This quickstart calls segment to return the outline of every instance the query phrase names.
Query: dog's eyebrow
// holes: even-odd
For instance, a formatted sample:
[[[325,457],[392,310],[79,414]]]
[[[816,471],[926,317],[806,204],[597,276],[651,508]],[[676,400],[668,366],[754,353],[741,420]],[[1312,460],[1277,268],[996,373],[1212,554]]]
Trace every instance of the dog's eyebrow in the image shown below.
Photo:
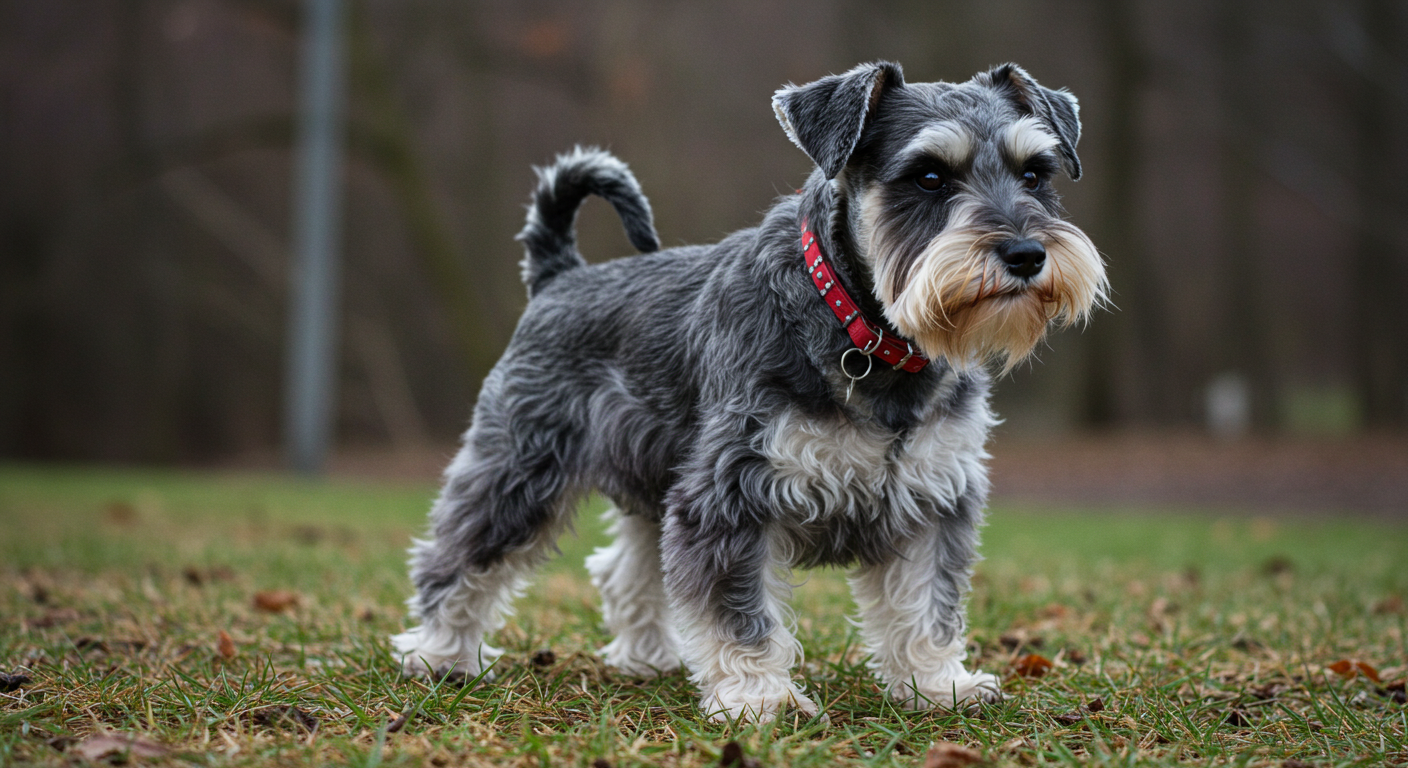
[[[902,156],[911,157],[921,154],[930,154],[938,157],[952,167],[956,167],[966,164],[973,152],[973,137],[967,130],[953,123],[938,123],[924,128],[905,146]]]
[[[1027,116],[1015,121],[1007,127],[1003,140],[1004,147],[1010,160],[1019,165],[1026,163],[1030,158],[1054,148],[1058,143],[1058,139],[1049,132],[1038,118]]]

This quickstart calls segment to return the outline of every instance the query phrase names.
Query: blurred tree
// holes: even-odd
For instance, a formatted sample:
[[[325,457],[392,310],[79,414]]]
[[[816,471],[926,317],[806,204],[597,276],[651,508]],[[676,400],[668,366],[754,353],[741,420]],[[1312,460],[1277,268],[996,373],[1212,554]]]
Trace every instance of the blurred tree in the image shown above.
[[[1354,109],[1359,131],[1357,180],[1359,197],[1357,241],[1353,275],[1352,343],[1355,383],[1366,426],[1377,429],[1403,427],[1408,419],[1408,308],[1403,292],[1408,289],[1408,272],[1405,268],[1403,165],[1401,155],[1403,124],[1396,118],[1402,114],[1408,80],[1405,71],[1401,4],[1390,0],[1365,0],[1362,6],[1362,35],[1356,35],[1363,47],[1355,76]]]
[[[1222,218],[1223,222],[1222,328],[1217,353],[1220,372],[1233,372],[1246,389],[1249,427],[1263,433],[1276,428],[1277,406],[1270,334],[1265,327],[1271,318],[1265,296],[1266,277],[1261,271],[1256,215],[1260,157],[1264,148],[1258,144],[1264,128],[1258,124],[1261,111],[1256,32],[1257,9],[1255,0],[1222,0],[1217,21],[1221,67],[1219,86],[1221,121]]]
[[[1164,303],[1149,259],[1151,255],[1142,234],[1140,191],[1145,148],[1141,139],[1142,101],[1150,65],[1143,45],[1136,0],[1099,0],[1098,7],[1107,65],[1108,88],[1103,179],[1106,192],[1099,219],[1092,228],[1107,257],[1114,316],[1096,318],[1087,334],[1086,369],[1082,408],[1083,423],[1095,428],[1106,428],[1127,417],[1146,422],[1164,423],[1175,418],[1168,398],[1170,349],[1164,328]],[[1131,368],[1133,389],[1127,414],[1122,412],[1119,394],[1120,368]]]

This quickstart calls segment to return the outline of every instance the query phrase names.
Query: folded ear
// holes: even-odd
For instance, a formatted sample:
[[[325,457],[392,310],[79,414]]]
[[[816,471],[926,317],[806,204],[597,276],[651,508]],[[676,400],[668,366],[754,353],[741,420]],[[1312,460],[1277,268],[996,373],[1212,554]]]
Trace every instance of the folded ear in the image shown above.
[[[775,93],[772,102],[777,118],[790,139],[810,157],[829,179],[834,178],[845,166],[858,142],[867,119],[874,109],[885,89],[904,86],[902,71],[898,63],[876,62],[858,66],[842,75],[829,76],[805,85],[784,87]]]
[[[1063,169],[1072,180],[1078,180],[1082,174],[1081,164],[1075,150],[1081,133],[1078,100],[1066,89],[1054,90],[1041,86],[1019,66],[1010,63],[1001,65],[974,78],[996,89],[1007,91],[1009,96],[1024,114],[1034,116],[1047,125],[1057,139]]]

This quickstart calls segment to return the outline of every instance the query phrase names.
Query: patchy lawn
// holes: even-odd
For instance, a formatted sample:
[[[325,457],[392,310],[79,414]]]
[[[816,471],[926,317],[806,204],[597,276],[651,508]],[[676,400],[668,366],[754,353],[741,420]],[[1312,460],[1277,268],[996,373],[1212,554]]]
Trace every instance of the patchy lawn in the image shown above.
[[[852,608],[840,573],[818,570],[797,590],[798,632],[809,654],[800,675],[831,716],[828,724],[793,719],[763,728],[703,724],[682,674],[645,682],[621,677],[602,667],[591,651],[607,641],[581,560],[603,538],[593,514],[586,515],[498,639],[508,650],[495,681],[460,688],[399,679],[385,640],[404,625],[405,547],[422,522],[434,488],[418,485],[315,483],[270,476],[8,467],[0,473],[0,763],[64,764],[84,760],[231,765],[719,765],[723,762],[769,766],[921,765],[932,742],[957,742],[997,765],[1375,765],[1408,763],[1403,678],[1408,669],[1404,600],[1408,597],[1408,529],[1381,521],[1244,518],[1196,510],[1089,512],[1022,507],[992,509],[970,609],[972,660],[1003,677],[1007,701],[970,713],[898,713],[878,695],[845,616]]]

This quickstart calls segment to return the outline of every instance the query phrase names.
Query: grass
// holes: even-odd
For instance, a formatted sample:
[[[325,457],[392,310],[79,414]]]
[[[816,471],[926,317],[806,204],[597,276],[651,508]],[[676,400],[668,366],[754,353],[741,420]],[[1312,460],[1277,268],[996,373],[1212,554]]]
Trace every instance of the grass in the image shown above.
[[[508,650],[494,680],[461,687],[399,679],[385,640],[404,625],[404,548],[422,524],[433,487],[307,482],[275,477],[0,466],[0,673],[22,673],[32,680],[0,696],[0,764],[69,765],[107,733],[141,737],[130,753],[98,758],[156,764],[541,765],[715,765],[730,740],[763,766],[918,765],[933,741],[961,742],[997,765],[1382,765],[1408,762],[1401,680],[1408,668],[1403,601],[1408,595],[1408,529],[1362,520],[1273,520],[1183,512],[993,509],[970,606],[972,661],[1002,676],[1008,700],[971,713],[894,711],[877,693],[845,615],[852,609],[840,573],[815,571],[797,591],[798,632],[809,654],[799,674],[830,714],[829,724],[788,719],[769,726],[723,726],[700,722],[693,691],[680,674],[649,682],[624,678],[602,667],[591,651],[607,641],[580,560],[603,539],[593,515],[586,515],[498,639]],[[292,592],[297,605],[272,614],[255,608],[254,595],[271,589]],[[1342,677],[1327,668],[1340,660],[1361,661],[1383,678]],[[1021,677],[1018,671],[1033,653],[1053,664],[1043,677]]]

